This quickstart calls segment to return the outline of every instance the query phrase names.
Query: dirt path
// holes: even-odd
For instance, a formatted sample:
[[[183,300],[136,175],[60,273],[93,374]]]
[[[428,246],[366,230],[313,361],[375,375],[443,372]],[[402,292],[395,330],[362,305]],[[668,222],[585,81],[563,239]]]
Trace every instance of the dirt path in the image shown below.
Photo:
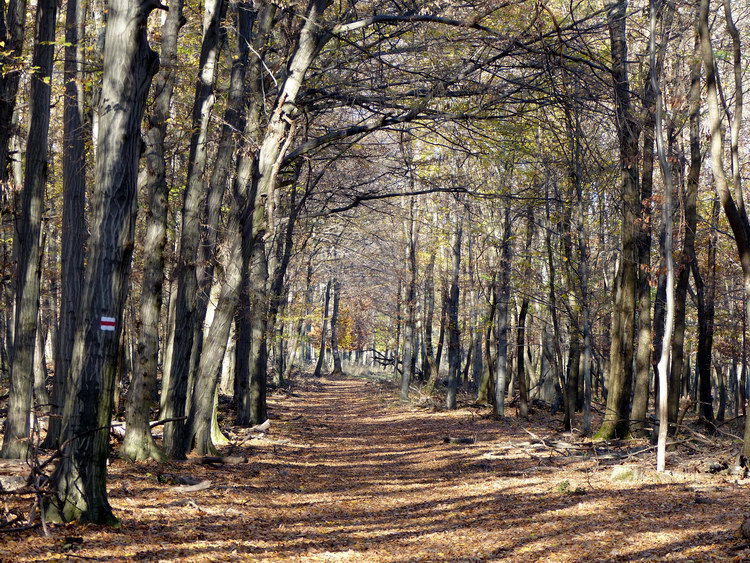
[[[249,440],[250,463],[209,469],[195,464],[128,465],[116,460],[112,465],[111,500],[124,525],[120,531],[91,527],[54,530],[55,538],[41,538],[36,533],[0,538],[0,552],[9,561],[46,561],[50,559],[188,561],[275,560],[330,561],[430,561],[483,560],[516,561],[748,560],[750,551],[735,532],[750,501],[746,484],[702,475],[645,476],[631,481],[611,481],[612,468],[599,461],[563,455],[542,445],[529,447],[530,438],[515,418],[500,423],[467,410],[435,413],[399,405],[383,387],[361,380],[341,379],[310,383],[293,394],[275,398],[271,404],[272,429],[266,438]],[[187,476],[213,482],[209,490],[187,493],[170,485],[170,479]],[[525,426],[537,435],[553,435],[542,418]],[[445,444],[443,436],[475,439],[473,444]],[[71,534],[81,538],[81,544],[61,539]]]

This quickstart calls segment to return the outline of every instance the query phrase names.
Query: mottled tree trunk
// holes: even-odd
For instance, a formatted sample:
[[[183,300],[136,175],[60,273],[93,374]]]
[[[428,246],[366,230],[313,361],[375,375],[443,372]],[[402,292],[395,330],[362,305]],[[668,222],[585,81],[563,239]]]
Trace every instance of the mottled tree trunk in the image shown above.
[[[326,355],[326,340],[328,328],[329,310],[330,299],[331,281],[329,280],[326,285],[324,293],[324,302],[323,313],[321,321],[321,332],[319,350],[317,361],[314,372],[314,377],[321,377]]]
[[[505,399],[507,388],[509,370],[508,365],[508,347],[510,294],[510,276],[512,265],[512,231],[510,205],[506,203],[503,239],[501,253],[500,270],[497,277],[498,285],[497,290],[498,294],[497,303],[497,320],[496,324],[498,339],[497,345],[498,349],[495,370],[495,396],[494,415],[501,417],[505,416]]]
[[[226,6],[226,0],[208,0],[205,6],[203,39],[200,58],[200,65],[192,113],[192,131],[188,161],[188,170],[181,217],[182,228],[180,238],[180,248],[175,273],[177,284],[174,335],[171,363],[164,413],[165,418],[179,418],[185,416],[189,385],[189,377],[197,317],[196,312],[198,288],[197,267],[201,234],[201,205],[205,197],[205,186],[204,175],[207,159],[208,145],[207,141],[210,112],[215,100],[214,87],[216,81],[221,33],[220,26]],[[178,420],[166,424],[164,430],[164,446],[168,457],[179,459],[185,457],[185,441],[186,423]]]
[[[742,318],[746,321],[750,316],[750,224],[745,209],[740,176],[738,147],[743,104],[743,89],[740,38],[731,16],[730,4],[725,1],[725,15],[729,32],[732,39],[735,86],[735,106],[732,141],[733,182],[730,189],[723,163],[723,143],[722,116],[719,101],[715,60],[711,42],[709,22],[710,0],[701,0],[698,26],[701,45],[701,55],[706,79],[709,114],[709,123],[711,134],[711,162],[717,194],[733,233],[742,269],[745,294],[745,310]],[[743,452],[746,456],[750,456],[750,417],[746,417]]]
[[[138,160],[141,146],[140,127],[151,78],[158,68],[158,56],[149,47],[146,36],[146,19],[157,4],[133,0],[111,0],[106,31],[101,102],[99,107],[101,130],[97,151],[92,231],[83,293],[80,304],[70,381],[65,403],[62,438],[67,444],[52,478],[54,496],[47,508],[48,519],[65,521],[78,520],[110,524],[116,522],[107,498],[106,481],[109,435],[115,375],[134,240]]]
[[[517,338],[516,342],[517,358],[517,374],[519,393],[519,402],[518,415],[522,418],[528,418],[529,410],[528,380],[525,368],[525,326],[529,303],[528,297],[524,297],[521,304],[517,319]]]
[[[266,393],[267,385],[267,344],[269,297],[267,289],[267,283],[269,274],[264,241],[256,240],[252,249],[252,263],[250,279],[250,318],[251,322],[250,331],[251,340],[250,351],[249,403],[250,424],[259,424],[265,421],[267,417]]]
[[[338,376],[343,374],[341,356],[338,343],[339,337],[338,332],[341,284],[339,280],[334,278],[333,283],[333,306],[331,318],[331,351],[334,365],[332,375]]]
[[[11,69],[0,73],[0,183],[4,190],[10,179],[11,151],[11,139],[15,133],[17,123],[13,120],[17,100],[18,88],[22,70],[22,65],[17,64],[21,57],[24,43],[27,6],[26,0],[8,0],[6,5],[4,1],[0,7],[5,12],[0,19],[0,39],[3,45],[3,53],[0,59],[3,68]]]
[[[450,409],[455,409],[457,405],[457,395],[461,356],[460,333],[458,320],[459,306],[459,283],[461,260],[461,249],[463,229],[463,212],[456,221],[456,225],[451,242],[452,256],[451,284],[449,297],[447,301],[447,329],[449,340],[448,348],[449,352],[449,374],[446,407]]]
[[[433,331],[435,304],[434,271],[436,253],[433,251],[430,255],[430,259],[427,266],[425,274],[424,299],[424,310],[425,318],[423,328],[424,335],[423,340],[425,349],[423,369],[424,374],[427,379],[425,390],[426,394],[431,394],[434,390],[438,376],[436,368],[437,367],[433,342]]]
[[[16,275],[16,312],[8,408],[1,456],[7,458],[20,458],[25,456],[30,435],[30,413],[33,401],[34,358],[38,324],[42,250],[40,237],[45,191],[48,175],[48,145],[50,114],[51,83],[57,4],[56,0],[40,0],[37,5],[36,28],[36,41],[32,64],[38,70],[31,76],[30,110],[30,127],[26,150],[25,175],[17,226],[16,251],[17,262]]]
[[[70,368],[75,331],[76,312],[82,291],[85,247],[88,234],[85,215],[86,170],[85,137],[84,133],[85,97],[82,74],[84,63],[82,40],[84,33],[85,9],[84,0],[68,0],[66,15],[64,79],[65,87],[63,118],[63,206],[61,256],[61,293],[59,321],[55,359],[55,376],[53,382],[51,414],[44,443],[45,448],[57,448],[59,440],[62,410]]]
[[[650,392],[650,371],[652,360],[652,344],[653,336],[651,314],[651,306],[650,267],[652,234],[649,202],[653,193],[654,149],[654,136],[656,105],[653,80],[647,79],[644,86],[643,105],[645,116],[643,127],[643,154],[641,192],[641,201],[646,203],[641,209],[642,215],[639,223],[638,246],[639,269],[638,274],[638,334],[633,401],[631,409],[631,428],[634,433],[644,433]],[[662,50],[655,60],[655,68],[649,68],[648,77],[653,71],[661,75],[664,59]],[[654,17],[660,22],[665,3],[660,1],[654,8]],[[668,27],[671,22],[672,10],[668,10],[668,19],[664,22]]]
[[[401,376],[400,397],[402,401],[408,400],[410,386],[414,376],[417,352],[414,345],[416,334],[416,296],[417,274],[417,234],[415,222],[415,198],[409,198],[409,215],[405,225],[406,244],[405,255],[408,272],[408,278],[405,289],[405,318],[403,335],[404,341],[403,368]]]
[[[141,461],[151,458],[161,460],[165,455],[155,444],[150,427],[150,407],[156,385],[159,353],[159,325],[161,313],[164,277],[164,253],[167,237],[167,209],[168,188],[166,176],[165,141],[172,97],[176,80],[177,44],[179,31],[184,22],[182,11],[182,0],[171,3],[161,34],[161,69],[154,83],[154,106],[147,120],[149,126],[146,131],[144,160],[146,176],[144,190],[146,205],[146,230],[143,245],[143,278],[140,309],[140,329],[138,335],[136,366],[131,383],[126,411],[126,434],[119,453],[125,458],[134,461]]]
[[[617,297],[613,310],[607,402],[604,420],[596,435],[600,438],[626,437],[629,433],[630,397],[633,378],[634,330],[638,270],[638,221],[640,205],[640,196],[638,172],[638,125],[631,110],[631,93],[628,79],[626,20],[627,0],[619,0],[609,6],[607,14],[612,56],[612,76],[614,84],[620,155],[620,165],[623,191],[622,242],[622,259],[619,274]]]

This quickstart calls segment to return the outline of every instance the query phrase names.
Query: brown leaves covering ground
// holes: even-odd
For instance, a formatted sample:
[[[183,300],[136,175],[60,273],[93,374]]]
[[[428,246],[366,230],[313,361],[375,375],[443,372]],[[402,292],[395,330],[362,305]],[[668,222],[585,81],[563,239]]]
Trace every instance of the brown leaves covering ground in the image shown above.
[[[0,559],[10,561],[108,561],[131,560],[164,561],[520,561],[701,561],[750,559],[750,547],[736,532],[748,509],[748,482],[692,472],[658,476],[649,470],[653,454],[640,457],[641,477],[631,481],[612,481],[612,466],[598,456],[557,450],[530,438],[526,428],[539,438],[554,438],[546,413],[523,425],[518,419],[494,420],[469,407],[452,412],[434,412],[398,404],[389,390],[369,381],[341,378],[309,382],[295,392],[277,395],[271,402],[271,432],[264,438],[252,438],[237,428],[233,440],[246,443],[232,452],[251,455],[248,464],[214,467],[182,463],[129,465],[116,459],[111,465],[110,500],[123,525],[117,530],[92,526],[52,526],[53,538],[44,538],[38,530],[0,536]],[[165,475],[212,481],[211,489],[189,493],[162,481]],[[476,439],[472,444],[442,443],[445,435]]]

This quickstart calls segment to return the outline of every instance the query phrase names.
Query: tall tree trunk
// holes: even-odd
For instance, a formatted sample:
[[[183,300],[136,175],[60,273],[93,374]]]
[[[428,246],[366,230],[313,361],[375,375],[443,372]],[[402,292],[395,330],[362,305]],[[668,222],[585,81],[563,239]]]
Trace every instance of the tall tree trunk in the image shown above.
[[[402,401],[408,400],[410,386],[414,376],[417,352],[414,345],[416,333],[416,295],[417,273],[417,232],[415,222],[415,200],[412,196],[409,200],[409,216],[405,225],[406,244],[405,251],[405,256],[408,269],[408,278],[405,289],[405,306],[406,310],[403,335],[404,341],[403,368],[401,379],[400,397]]]
[[[487,308],[487,312],[485,318],[486,325],[484,339],[484,352],[485,358],[482,376],[477,395],[477,402],[481,404],[489,404],[494,405],[495,399],[495,388],[494,386],[496,357],[493,355],[496,350],[495,330],[494,325],[496,319],[497,309],[497,293],[494,288],[496,287],[497,272],[494,272],[490,286],[489,297],[490,301]]]
[[[504,223],[504,231],[501,252],[500,271],[497,276],[498,284],[497,321],[496,325],[498,336],[495,385],[495,397],[494,414],[499,417],[505,416],[505,399],[507,388],[509,370],[508,365],[508,347],[510,295],[510,274],[512,266],[512,231],[510,203],[506,203]]]
[[[62,407],[66,391],[75,334],[75,316],[83,286],[84,257],[87,235],[87,228],[85,214],[86,178],[86,151],[84,131],[85,97],[83,82],[84,50],[82,43],[85,26],[85,0],[68,0],[66,12],[64,78],[65,86],[63,125],[63,206],[61,256],[61,300],[56,350],[51,413],[47,433],[43,445],[49,449],[58,447],[61,425]]]
[[[259,105],[252,92],[248,93],[245,85],[249,63],[250,43],[258,56],[263,56],[267,47],[263,45],[276,8],[269,3],[257,9],[247,2],[231,3],[235,9],[234,18],[236,32],[236,45],[228,50],[232,61],[229,88],[216,155],[212,166],[205,203],[205,218],[201,230],[202,234],[197,267],[197,278],[198,290],[194,316],[194,333],[188,378],[189,382],[194,381],[199,365],[204,344],[204,331],[212,287],[215,283],[214,272],[217,259],[216,252],[224,195],[231,180],[232,161],[237,149],[239,134],[246,119],[246,98],[250,99],[251,112]],[[246,137],[252,142],[258,141],[253,137]],[[193,389],[189,386],[189,399]]]
[[[65,402],[62,439],[68,442],[52,478],[55,495],[47,509],[48,519],[65,521],[78,520],[111,524],[116,522],[107,498],[106,481],[109,435],[118,349],[123,326],[123,315],[134,243],[138,160],[141,145],[140,127],[151,78],[158,68],[158,56],[149,47],[146,35],[146,19],[157,3],[131,0],[111,0],[106,31],[101,102],[99,107],[101,130],[97,151],[92,233],[78,318],[69,390]]]
[[[221,32],[220,27],[226,5],[226,0],[208,0],[205,5],[203,38],[200,59],[199,77],[197,82],[192,114],[192,131],[188,164],[188,172],[181,217],[180,249],[175,274],[177,282],[174,336],[170,373],[164,412],[166,418],[180,418],[186,415],[186,403],[188,395],[190,369],[196,324],[196,312],[198,285],[196,264],[199,258],[199,246],[201,235],[201,204],[205,196],[204,174],[207,160],[207,140],[210,112],[215,100],[214,87],[216,81]],[[168,457],[179,459],[185,457],[185,442],[186,425],[183,421],[177,420],[164,425],[164,446]]]
[[[250,424],[259,424],[265,421],[267,417],[266,391],[267,385],[267,348],[268,310],[269,306],[266,286],[268,278],[268,265],[266,257],[265,246],[262,240],[256,240],[252,249],[251,288],[251,322],[250,373]]]
[[[517,356],[517,375],[519,390],[519,406],[518,415],[522,418],[528,418],[529,410],[528,380],[525,368],[525,331],[526,319],[529,305],[529,301],[528,297],[524,296],[517,318],[517,340],[516,344]]]
[[[36,41],[32,64],[37,70],[31,77],[30,110],[31,120],[26,150],[24,185],[21,197],[21,211],[17,225],[16,314],[8,409],[1,455],[6,458],[20,458],[25,456],[30,435],[30,413],[33,401],[32,395],[35,351],[39,312],[42,246],[40,238],[45,192],[48,175],[48,145],[50,114],[51,83],[57,4],[56,0],[40,0],[37,5],[36,26]]]
[[[639,223],[638,244],[639,269],[638,276],[638,337],[633,401],[631,409],[631,425],[634,433],[644,433],[650,390],[650,371],[653,334],[651,320],[651,301],[650,272],[652,232],[651,227],[650,204],[641,207],[641,218]],[[645,113],[645,121],[643,127],[643,163],[640,200],[647,203],[652,199],[653,190],[655,110],[656,106],[655,98],[656,94],[653,82],[650,78],[652,71],[661,75],[664,58],[664,50],[660,49],[654,61],[655,68],[650,68],[645,81],[643,99],[643,109]],[[652,8],[657,22],[661,20],[665,2],[658,2]],[[665,22],[666,29],[671,25],[673,11],[668,9],[668,16]]]
[[[134,461],[141,461],[151,458],[162,460],[165,454],[156,445],[150,431],[150,405],[153,398],[157,378],[159,349],[159,324],[161,315],[164,277],[164,251],[167,239],[168,192],[165,157],[165,142],[172,98],[176,80],[177,48],[178,35],[184,20],[182,13],[182,0],[171,5],[162,29],[161,52],[161,68],[154,84],[155,103],[147,121],[149,126],[145,136],[145,151],[144,156],[146,177],[144,191],[146,203],[146,230],[143,248],[144,260],[136,366],[128,395],[126,414],[126,433],[120,452],[124,458]]]
[[[430,394],[434,391],[435,386],[437,382],[436,363],[433,341],[433,331],[435,304],[434,271],[436,252],[431,252],[429,261],[425,271],[424,294],[424,312],[425,318],[423,326],[423,340],[425,349],[423,369],[424,374],[427,379],[425,387],[425,393]]]
[[[461,260],[461,250],[463,227],[463,210],[457,220],[451,243],[452,251],[452,270],[450,292],[447,305],[447,330],[449,337],[449,374],[446,407],[450,409],[455,409],[457,405],[457,397],[458,381],[461,361],[460,336],[458,320],[459,304],[459,283]]]
[[[329,280],[326,285],[324,293],[324,300],[323,315],[321,321],[321,331],[319,351],[317,361],[314,372],[314,377],[321,377],[326,355],[326,339],[328,327],[331,281]]]
[[[526,320],[529,304],[529,297],[524,293],[517,320],[517,340],[516,344],[517,366],[517,375],[519,391],[519,406],[518,413],[521,418],[528,418],[529,399],[528,386],[528,379],[525,366],[526,334]],[[524,260],[530,261],[530,253],[534,235],[534,220],[533,209],[530,205],[527,210],[527,221],[526,238],[524,250]]]
[[[710,34],[709,22],[710,0],[701,0],[699,21],[698,25],[701,45],[701,55],[706,79],[711,137],[711,161],[717,194],[733,233],[742,269],[745,294],[745,303],[744,320],[750,319],[750,224],[745,209],[740,179],[738,149],[739,131],[742,120],[743,93],[740,39],[731,16],[729,2],[725,3],[725,14],[729,31],[732,38],[734,61],[735,89],[735,111],[732,135],[732,159],[735,164],[732,187],[729,186],[723,164],[723,143],[722,120],[717,89],[716,68]],[[750,457],[750,417],[746,417],[743,453]]]
[[[714,323],[716,284],[716,264],[719,212],[719,204],[718,199],[714,197],[712,207],[709,238],[707,254],[707,265],[705,278],[701,276],[698,268],[697,259],[692,262],[693,275],[696,283],[698,302],[698,340],[697,365],[699,376],[699,387],[698,398],[700,405],[700,417],[712,431],[714,418],[711,379],[712,351]],[[691,136],[691,168],[694,156],[700,159],[699,129],[696,122],[695,137]],[[717,420],[723,420],[724,414],[724,405],[726,401],[725,390],[723,383],[723,370],[719,369],[716,374],[720,379],[720,390],[723,402],[720,406],[721,419],[717,413]],[[693,152],[694,144],[697,154]]]
[[[331,351],[334,365],[332,375],[339,376],[343,374],[341,356],[339,349],[339,337],[338,333],[341,283],[338,279],[334,278],[333,283],[333,306],[331,318]]]
[[[633,378],[634,328],[636,301],[638,253],[638,222],[640,203],[639,198],[640,194],[638,172],[638,124],[632,113],[627,63],[628,59],[626,27],[627,0],[619,0],[608,7],[607,15],[612,55],[612,76],[614,84],[620,155],[620,165],[623,191],[622,242],[622,259],[620,269],[617,296],[613,311],[607,402],[604,420],[596,435],[600,438],[626,437],[629,433],[630,396]]]
[[[657,455],[657,471],[664,471],[666,458],[666,443],[668,427],[669,409],[668,400],[670,388],[674,381],[670,376],[670,358],[674,324],[677,311],[677,304],[675,299],[673,251],[673,226],[672,222],[673,206],[673,179],[671,166],[663,142],[663,100],[660,88],[658,69],[656,63],[656,29],[657,15],[655,9],[656,0],[651,0],[650,37],[650,47],[651,69],[650,78],[652,82],[656,100],[655,133],[657,150],[664,183],[664,192],[663,219],[665,230],[664,258],[667,266],[666,318],[663,343],[659,365],[660,396],[659,405],[659,425]]]
[[[25,37],[27,4],[26,0],[7,0],[7,5],[4,1],[0,7],[5,12],[0,19],[0,39],[3,44],[4,52],[0,58],[0,63],[4,69],[0,76],[0,185],[6,186],[10,180],[11,150],[11,139],[15,133],[14,115],[22,66],[18,63],[21,59]]]

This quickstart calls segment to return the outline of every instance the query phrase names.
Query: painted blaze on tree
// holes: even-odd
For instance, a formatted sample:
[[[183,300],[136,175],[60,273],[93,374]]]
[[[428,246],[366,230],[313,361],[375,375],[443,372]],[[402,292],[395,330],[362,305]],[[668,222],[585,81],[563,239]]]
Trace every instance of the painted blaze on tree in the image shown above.
[[[104,72],[99,112],[101,133],[97,149],[96,180],[92,204],[94,215],[88,260],[76,331],[70,385],[64,406],[62,440],[64,445],[62,459],[53,476],[56,495],[47,507],[48,518],[59,521],[83,520],[98,523],[116,523],[106,494],[106,463],[118,348],[122,325],[116,320],[122,317],[132,258],[136,210],[137,167],[141,144],[140,125],[151,79],[158,67],[158,56],[148,46],[145,27],[148,16],[160,4],[147,0],[111,0],[109,8],[103,64]]]

